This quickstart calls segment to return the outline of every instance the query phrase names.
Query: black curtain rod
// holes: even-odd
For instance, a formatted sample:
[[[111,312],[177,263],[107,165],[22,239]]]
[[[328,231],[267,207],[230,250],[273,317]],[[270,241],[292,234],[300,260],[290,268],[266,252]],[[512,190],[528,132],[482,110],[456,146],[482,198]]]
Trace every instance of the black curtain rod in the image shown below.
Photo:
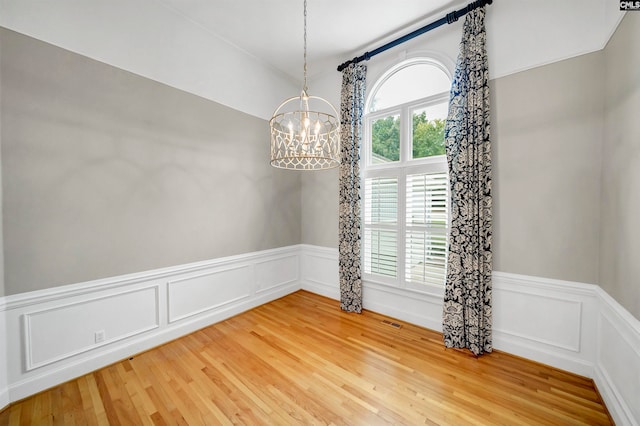
[[[345,69],[348,65],[368,60],[372,57],[429,31],[446,24],[450,24],[455,22],[461,17],[471,11],[483,6],[492,4],[493,0],[477,0],[458,10],[449,13],[444,17],[412,32],[388,43],[370,52],[366,52],[362,55],[345,62],[337,67],[337,71],[340,72]]]

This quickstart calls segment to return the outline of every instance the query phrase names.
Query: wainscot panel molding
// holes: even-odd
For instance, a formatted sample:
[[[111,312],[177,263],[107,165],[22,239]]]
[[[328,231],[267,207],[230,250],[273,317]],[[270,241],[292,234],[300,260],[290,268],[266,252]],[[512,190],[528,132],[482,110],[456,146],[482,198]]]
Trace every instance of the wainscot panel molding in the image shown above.
[[[8,406],[10,402],[8,388],[6,384],[1,387],[0,388],[0,410],[1,410],[7,406]]]
[[[640,425],[640,321],[634,317],[607,293],[599,287],[597,291],[600,302],[600,308],[597,322],[598,332],[598,340],[594,380],[616,424],[621,425]]]
[[[579,283],[493,271],[493,342],[496,349],[592,378],[601,394],[615,422],[620,425],[640,425],[640,322],[597,285]],[[368,309],[441,332],[441,322],[443,291],[431,288],[424,292],[393,287],[365,280],[363,284],[363,307]],[[300,280],[303,289],[339,300],[338,261],[338,249],[301,245],[301,263]]]
[[[4,407],[8,405],[10,401],[8,387],[8,380],[7,376],[8,372],[6,346],[7,338],[6,331],[5,304],[4,297],[0,297],[0,411]]]
[[[363,306],[367,309],[405,321],[439,331],[441,331],[441,318],[443,293],[442,289],[436,289],[431,293],[393,287],[370,281],[363,281]],[[338,266],[338,249],[306,245],[302,245],[300,254],[301,262],[301,283],[302,289],[334,299],[339,301]]]
[[[22,317],[24,334],[24,364],[27,372],[88,351],[97,347],[106,345],[159,328],[158,288],[154,286],[102,296],[55,307],[25,313]],[[122,309],[122,307],[135,307],[135,309]],[[104,318],[109,318],[109,322],[105,323]],[[113,312],[118,312],[118,316],[113,316]]]
[[[214,309],[250,298],[254,285],[253,267],[249,264],[237,267],[231,267],[204,273],[193,274],[173,280],[167,281],[167,296],[168,320],[170,324]]]
[[[300,289],[339,300],[337,249],[307,245],[296,245],[251,253],[22,294],[0,297],[0,342],[6,342],[0,349],[0,407],[81,375],[189,333]],[[640,425],[640,322],[598,286],[498,272],[493,272],[494,345],[497,349],[593,378],[614,420],[621,425]],[[435,330],[440,331],[443,289],[431,287],[424,291],[395,287],[364,280],[363,285],[364,308]]]
[[[301,245],[300,262],[301,276],[301,285],[303,289],[332,299],[339,300],[340,295],[339,291],[338,276],[338,253],[337,249],[308,245]]]
[[[0,367],[0,409],[10,403],[169,341],[300,289],[300,247],[296,245],[183,265],[3,297],[0,297]]]
[[[551,279],[498,272],[493,272],[493,340],[494,348],[586,376],[593,377],[596,342],[596,322],[598,307],[597,296],[595,292],[596,286]]]

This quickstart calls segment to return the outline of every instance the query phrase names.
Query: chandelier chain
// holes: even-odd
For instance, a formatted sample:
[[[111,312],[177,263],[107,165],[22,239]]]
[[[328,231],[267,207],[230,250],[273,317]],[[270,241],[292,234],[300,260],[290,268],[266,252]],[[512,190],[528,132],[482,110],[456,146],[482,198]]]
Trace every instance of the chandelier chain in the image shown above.
[[[304,0],[304,65],[303,69],[304,73],[304,83],[303,90],[305,93],[308,91],[307,82],[307,0]]]
[[[340,163],[340,123],[336,109],[326,100],[320,97],[308,95],[307,66],[307,0],[304,0],[304,68],[304,84],[302,93],[298,96],[286,99],[274,112],[269,122],[271,134],[271,165],[278,168],[294,170],[322,170],[337,167]],[[314,108],[310,110],[309,105],[313,99]]]

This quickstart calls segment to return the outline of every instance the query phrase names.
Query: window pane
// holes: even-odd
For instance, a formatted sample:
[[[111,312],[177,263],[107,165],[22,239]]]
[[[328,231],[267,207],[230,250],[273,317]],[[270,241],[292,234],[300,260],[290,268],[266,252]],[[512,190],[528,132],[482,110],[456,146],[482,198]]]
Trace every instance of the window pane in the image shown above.
[[[406,259],[405,278],[407,282],[412,282],[422,284],[426,284],[443,285],[445,280],[446,266],[446,234],[434,233],[427,231],[412,230],[407,232],[406,239]]]
[[[370,178],[365,180],[365,224],[393,224],[397,223],[398,178],[391,178],[383,177],[381,178]]]
[[[434,228],[446,229],[448,219],[447,216],[447,205],[448,201],[447,188],[447,173],[441,173],[408,175],[406,187],[406,221],[407,225],[422,225]]]
[[[414,110],[412,116],[413,121],[412,126],[412,133],[413,137],[412,144],[412,154],[414,159],[446,154],[445,153],[444,136],[444,131],[445,123],[448,111],[448,102],[444,102],[427,107]]]
[[[451,81],[445,72],[437,66],[423,63],[408,66],[397,71],[387,79],[384,82],[377,90],[371,102],[369,112],[377,111],[437,94],[450,91]]]
[[[392,115],[390,116],[373,121],[371,130],[372,140],[372,151],[371,160],[372,164],[377,164],[390,162],[399,160],[400,146],[400,119],[399,115]]]
[[[368,104],[363,148],[365,160],[363,171],[363,213],[362,254],[363,272],[370,279],[374,276],[381,282],[429,291],[425,284],[442,286],[445,282],[448,227],[448,176],[446,169],[444,130],[448,107],[448,95],[452,83],[443,64],[429,58],[414,58],[402,62],[391,69],[375,84]]]
[[[397,236],[395,231],[369,229],[365,229],[364,236],[364,244],[365,248],[364,259],[364,273],[393,277],[397,277]]]

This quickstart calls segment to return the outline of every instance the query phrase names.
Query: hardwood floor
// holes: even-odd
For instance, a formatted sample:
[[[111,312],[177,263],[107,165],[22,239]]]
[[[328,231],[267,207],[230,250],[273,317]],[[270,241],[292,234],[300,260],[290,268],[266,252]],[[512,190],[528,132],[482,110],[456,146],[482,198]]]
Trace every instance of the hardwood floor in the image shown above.
[[[367,311],[360,315],[340,312],[337,301],[300,291],[136,356],[66,383],[14,404],[0,414],[0,425],[93,424],[130,425],[157,424],[215,425],[220,424],[367,424],[441,424],[565,425],[578,424],[603,425],[612,423],[592,380],[499,352],[476,358],[464,351],[445,349],[439,333],[403,323],[399,329],[382,321],[392,319]]]

